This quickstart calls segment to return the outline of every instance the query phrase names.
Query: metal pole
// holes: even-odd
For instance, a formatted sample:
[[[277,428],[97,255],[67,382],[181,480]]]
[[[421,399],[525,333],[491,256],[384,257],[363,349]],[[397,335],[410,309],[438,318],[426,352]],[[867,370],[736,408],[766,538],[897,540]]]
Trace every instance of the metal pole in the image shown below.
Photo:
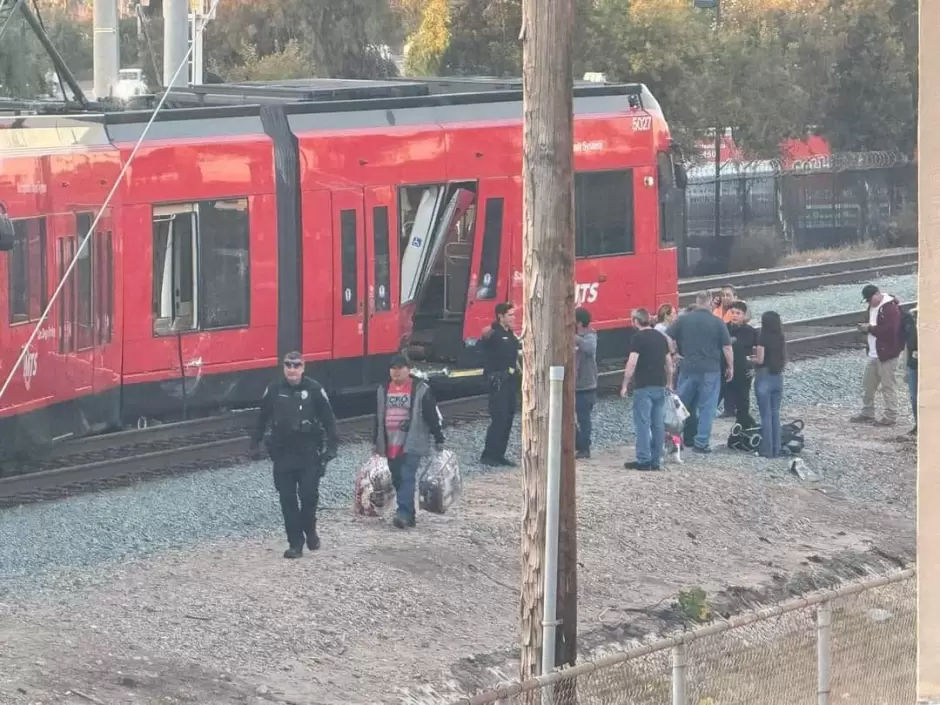
[[[672,705],[687,705],[687,645],[684,643],[679,643],[672,648]]]
[[[547,454],[547,485],[543,614],[542,663],[541,671],[542,675],[553,672],[555,665],[556,628],[558,624],[556,613],[558,574],[559,515],[560,499],[562,421],[563,413],[563,386],[565,371],[564,366],[551,366],[549,375],[550,383],[549,430]],[[551,695],[546,691],[546,702],[551,703]]]
[[[188,33],[189,27],[189,10],[187,0],[164,0],[164,31],[163,82],[165,88],[185,86],[188,82],[188,71],[177,71],[178,67],[186,61],[190,53]]]
[[[204,33],[198,31],[200,16],[196,14],[191,14],[191,31],[193,47],[191,63],[192,61],[191,83],[194,85],[202,85],[204,81],[204,48],[203,41]]]
[[[830,705],[830,658],[831,636],[831,603],[827,601],[820,604],[817,609],[817,643],[818,705]]]
[[[110,96],[117,82],[120,61],[119,48],[118,13],[117,0],[94,0],[93,11],[94,28],[93,32],[93,63],[94,91],[96,100],[103,100]]]

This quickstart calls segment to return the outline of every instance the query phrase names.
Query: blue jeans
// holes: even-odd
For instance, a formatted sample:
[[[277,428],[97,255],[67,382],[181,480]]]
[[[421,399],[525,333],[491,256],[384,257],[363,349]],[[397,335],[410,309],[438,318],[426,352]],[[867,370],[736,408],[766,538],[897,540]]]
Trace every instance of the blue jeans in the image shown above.
[[[596,400],[596,390],[582,390],[576,391],[575,403],[576,419],[576,450],[579,452],[589,452],[591,447],[592,425],[592,413]]]
[[[914,422],[915,427],[917,424],[917,396],[918,368],[916,367],[907,367],[907,379]]]
[[[717,408],[721,385],[721,372],[700,373],[680,371],[677,386],[677,393],[685,406],[690,412],[691,418],[697,419],[697,429],[694,439],[694,445],[701,449],[709,448],[712,426],[717,414]]]
[[[413,453],[406,453],[394,459],[388,459],[388,463],[396,493],[398,514],[409,519],[415,519],[416,473],[421,460],[421,456]]]
[[[665,400],[665,387],[643,387],[634,390],[633,401],[633,413],[636,436],[636,463],[657,467],[661,465],[665,432],[664,420]]]
[[[761,442],[759,448],[759,454],[764,457],[776,457],[781,455],[781,433],[780,410],[783,388],[783,379],[781,374],[773,374],[764,370],[758,370],[755,380],[755,390],[761,421]]]

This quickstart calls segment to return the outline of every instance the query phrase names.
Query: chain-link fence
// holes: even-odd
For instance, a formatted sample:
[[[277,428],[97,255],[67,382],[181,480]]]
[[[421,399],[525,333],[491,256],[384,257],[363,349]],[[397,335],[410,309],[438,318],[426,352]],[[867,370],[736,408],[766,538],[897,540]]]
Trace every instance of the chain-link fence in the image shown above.
[[[780,705],[851,703],[855,705],[895,705],[916,700],[916,607],[914,569],[908,570],[818,593],[679,634],[657,642],[521,683],[511,684],[458,701],[455,705]]]
[[[784,165],[778,160],[723,164],[716,184],[714,165],[700,165],[689,168],[682,215],[681,238],[677,238],[681,275],[711,274],[726,271],[733,246],[743,240],[761,238],[765,250],[776,241],[785,250],[804,250],[873,242],[883,246],[912,245],[916,239],[916,164],[901,156],[887,151],[814,157]]]

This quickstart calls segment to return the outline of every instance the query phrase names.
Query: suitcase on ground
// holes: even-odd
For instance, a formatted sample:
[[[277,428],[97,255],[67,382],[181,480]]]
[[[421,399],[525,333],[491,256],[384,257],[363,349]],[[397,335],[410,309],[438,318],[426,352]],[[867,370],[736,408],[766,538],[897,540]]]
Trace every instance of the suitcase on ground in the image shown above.
[[[434,514],[445,514],[459,496],[462,490],[462,480],[456,455],[451,451],[445,450],[439,453],[433,452],[425,458],[419,471],[419,480],[418,485],[420,509]]]

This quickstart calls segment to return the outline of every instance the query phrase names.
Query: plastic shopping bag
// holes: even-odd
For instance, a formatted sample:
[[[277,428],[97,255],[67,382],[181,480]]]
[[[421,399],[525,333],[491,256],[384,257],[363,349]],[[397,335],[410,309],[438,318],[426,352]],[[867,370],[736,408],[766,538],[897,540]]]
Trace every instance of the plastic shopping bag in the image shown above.
[[[674,391],[667,389],[666,396],[664,414],[664,421],[667,432],[681,433],[684,425],[690,414],[679,397]]]
[[[422,465],[419,469],[419,506],[422,510],[438,514],[444,514],[453,504],[459,496],[462,490],[462,481],[457,456],[451,451],[445,450],[440,452],[432,452],[422,461]]]
[[[395,493],[392,477],[387,461],[384,457],[377,455],[372,455],[362,466],[355,476],[354,487],[354,513],[363,516],[378,516],[393,504]]]

